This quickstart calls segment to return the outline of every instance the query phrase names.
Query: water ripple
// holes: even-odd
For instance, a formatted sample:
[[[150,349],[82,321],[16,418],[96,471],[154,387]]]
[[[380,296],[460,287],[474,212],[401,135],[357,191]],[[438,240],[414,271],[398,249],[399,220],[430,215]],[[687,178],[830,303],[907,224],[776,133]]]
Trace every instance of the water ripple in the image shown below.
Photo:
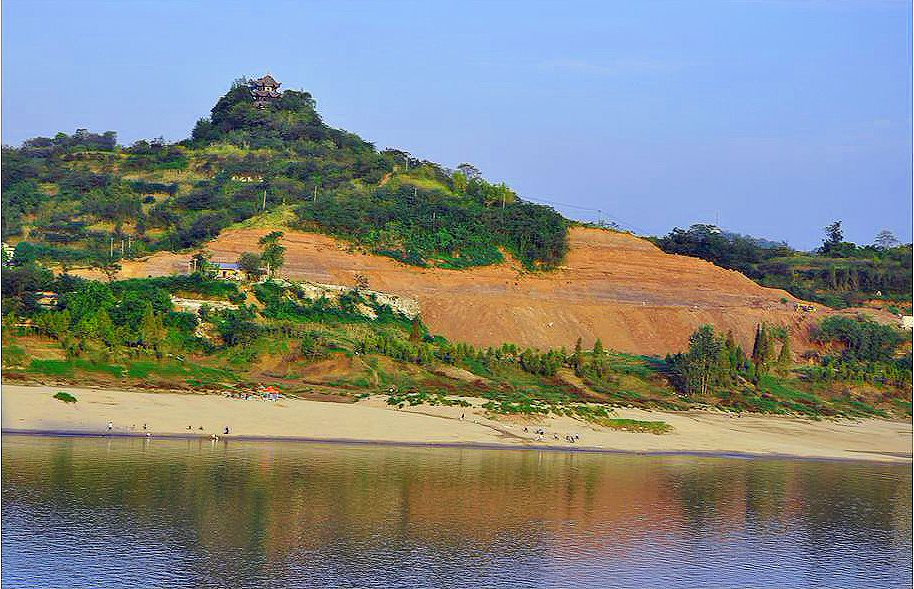
[[[2,584],[6,587],[385,587],[673,587],[908,587],[912,586],[911,466],[853,462],[766,460],[671,456],[613,456],[500,450],[407,448],[259,442],[203,443],[173,440],[111,440],[2,436]]]

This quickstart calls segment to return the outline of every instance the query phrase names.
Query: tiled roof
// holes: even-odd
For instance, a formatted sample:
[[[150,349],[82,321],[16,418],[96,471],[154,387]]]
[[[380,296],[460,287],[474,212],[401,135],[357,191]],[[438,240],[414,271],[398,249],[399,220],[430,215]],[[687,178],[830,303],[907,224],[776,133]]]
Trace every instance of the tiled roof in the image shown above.
[[[282,84],[276,82],[269,74],[261,78],[252,82],[254,85],[279,87]]]

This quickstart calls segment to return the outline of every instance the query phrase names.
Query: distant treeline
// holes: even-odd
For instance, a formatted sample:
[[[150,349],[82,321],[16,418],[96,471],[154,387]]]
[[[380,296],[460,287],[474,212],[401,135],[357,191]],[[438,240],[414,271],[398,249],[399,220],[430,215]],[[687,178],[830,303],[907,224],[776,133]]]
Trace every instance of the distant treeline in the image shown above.
[[[814,254],[803,254],[783,245],[749,237],[723,233],[710,225],[693,225],[687,230],[675,228],[663,238],[651,238],[664,252],[701,258],[724,268],[736,270],[764,286],[783,289],[800,298],[819,302],[835,307],[853,306],[869,298],[884,298],[901,302],[910,300],[912,285],[912,245],[900,245],[886,232],[878,236],[881,243],[861,247],[843,240],[839,222],[829,227],[833,231]]]

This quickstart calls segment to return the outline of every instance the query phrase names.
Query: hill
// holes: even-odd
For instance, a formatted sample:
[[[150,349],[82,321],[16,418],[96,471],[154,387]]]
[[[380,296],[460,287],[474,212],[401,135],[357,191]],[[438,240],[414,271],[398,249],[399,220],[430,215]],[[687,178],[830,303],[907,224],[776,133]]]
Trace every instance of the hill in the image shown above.
[[[282,207],[295,216],[297,227],[340,237],[366,250],[416,265],[461,268],[501,263],[505,250],[530,269],[548,269],[560,263],[566,248],[565,233],[567,221],[550,208],[522,201],[506,186],[487,183],[473,166],[463,163],[456,172],[395,149],[382,150],[353,134],[324,125],[309,93],[287,90],[262,107],[255,104],[250,81],[241,77],[196,126],[188,140],[170,146],[159,140],[139,141],[128,147],[116,146],[114,131],[99,135],[79,129],[75,134],[28,140],[19,148],[3,147],[2,239],[18,246],[17,261],[39,260],[72,266],[105,265],[159,251],[174,251],[198,246],[228,227]]]
[[[762,287],[740,273],[692,256],[672,255],[632,235],[577,226],[549,208],[526,202],[506,186],[490,184],[468,163],[452,171],[397,150],[380,150],[353,134],[324,126],[308,93],[287,91],[259,107],[247,80],[240,79],[195,128],[189,140],[171,146],[155,140],[118,148],[113,133],[37,138],[3,152],[3,236],[17,247],[3,274],[4,379],[50,379],[127,386],[217,391],[269,382],[299,394],[346,400],[372,392],[384,392],[392,405],[461,403],[447,396],[482,397],[484,410],[499,414],[561,414],[607,425],[606,403],[683,408],[696,404],[817,416],[910,414],[910,348],[891,314],[865,310],[877,323],[849,311],[843,319],[817,305],[800,307],[787,291]],[[248,267],[245,281],[218,280],[207,259]],[[416,300],[420,317],[408,316],[388,304],[391,294]],[[712,250],[733,260],[732,250]]]

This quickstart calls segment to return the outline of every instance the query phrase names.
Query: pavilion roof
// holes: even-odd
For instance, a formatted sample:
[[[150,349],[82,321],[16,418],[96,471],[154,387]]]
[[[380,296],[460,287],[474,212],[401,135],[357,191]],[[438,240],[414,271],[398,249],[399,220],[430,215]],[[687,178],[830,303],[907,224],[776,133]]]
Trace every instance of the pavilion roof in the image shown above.
[[[254,80],[252,83],[259,86],[269,86],[278,87],[282,84],[279,83],[268,74],[267,75],[257,80]]]

